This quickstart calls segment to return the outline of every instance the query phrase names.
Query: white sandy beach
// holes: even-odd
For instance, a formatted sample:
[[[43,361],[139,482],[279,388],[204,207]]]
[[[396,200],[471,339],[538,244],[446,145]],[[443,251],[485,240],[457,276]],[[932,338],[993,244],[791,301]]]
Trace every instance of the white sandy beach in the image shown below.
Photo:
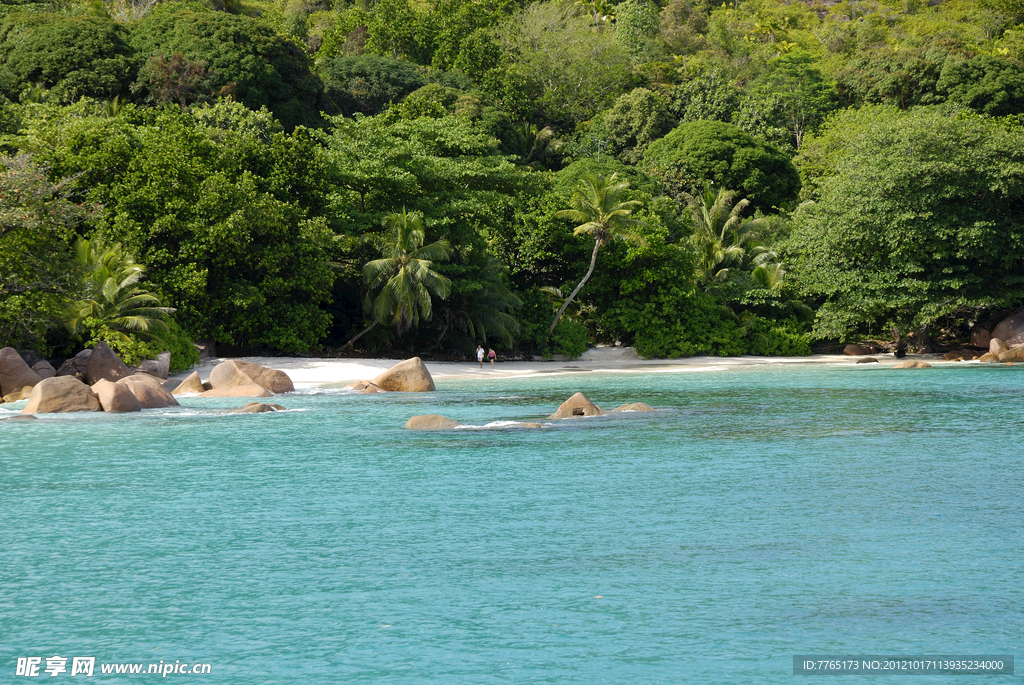
[[[534,361],[498,362],[493,370],[486,360],[482,369],[476,362],[425,362],[434,380],[459,379],[488,379],[537,376],[554,373],[630,372],[658,373],[700,371],[740,366],[813,364],[854,365],[859,358],[841,355],[815,355],[804,357],[763,357],[759,356],[719,357],[704,356],[673,359],[640,359],[631,348],[600,347],[589,350],[575,361]],[[242,360],[287,372],[297,389],[344,384],[359,380],[370,380],[402,359],[353,359],[274,357],[246,357]],[[213,367],[226,359],[210,358],[203,361],[198,368],[171,377],[180,379],[197,369],[202,380],[207,380]],[[940,355],[908,355],[907,359],[920,359],[933,363],[952,364],[958,362],[941,362]],[[874,355],[882,366],[890,366],[900,361],[889,354]]]

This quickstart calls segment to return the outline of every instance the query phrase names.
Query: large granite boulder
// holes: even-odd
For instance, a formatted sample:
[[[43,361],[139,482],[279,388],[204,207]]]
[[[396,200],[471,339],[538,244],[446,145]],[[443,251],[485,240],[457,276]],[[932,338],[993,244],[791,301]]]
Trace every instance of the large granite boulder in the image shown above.
[[[91,387],[99,400],[104,412],[134,412],[141,411],[142,405],[135,395],[126,385],[113,382],[102,378]]]
[[[77,412],[97,412],[102,410],[99,399],[89,386],[76,378],[69,376],[58,376],[52,378],[44,379],[35,385],[29,398],[28,404],[22,409],[22,413],[27,414]]]
[[[983,363],[997,363],[999,360],[999,356],[988,351],[979,357],[979,361]]]
[[[578,392],[561,404],[556,411],[548,419],[559,419],[570,418],[578,416],[597,416],[604,415],[606,413],[587,399],[584,394]]]
[[[1020,346],[1008,350],[1002,353],[998,357],[998,362],[1005,363],[1011,362],[1013,363],[1024,362],[1024,346]]]
[[[89,359],[92,353],[92,349],[84,349],[71,358],[64,361],[57,371],[57,376],[73,376],[84,382],[86,379],[86,371]]]
[[[26,386],[22,390],[16,391],[2,397],[2,402],[7,403],[17,402],[30,397],[33,387]]]
[[[395,365],[372,380],[371,383],[386,391],[405,392],[423,392],[436,390],[434,382],[423,361],[417,356]]]
[[[169,374],[170,356],[170,352],[166,351],[159,354],[156,359],[145,360],[140,363],[136,370],[136,373],[144,373],[158,378],[162,380],[167,380]]]
[[[971,345],[975,347],[984,348],[988,348],[992,337],[991,333],[987,328],[979,327],[972,330],[971,341]]]
[[[633,403],[624,403],[610,411],[617,412],[651,412],[656,410],[642,402],[635,402]]]
[[[275,394],[294,391],[294,386],[290,378],[284,372],[272,369],[248,362],[234,360],[230,360],[217,365],[211,372],[209,381],[214,389],[219,389],[245,385],[257,385],[265,388]]]
[[[132,375],[132,371],[105,342],[100,342],[94,348],[88,359],[85,372],[86,382],[92,385],[101,380],[107,380],[115,382]]]
[[[5,396],[20,391],[26,387],[33,387],[43,379],[24,361],[17,351],[10,347],[0,348],[0,396]]]
[[[165,389],[157,378],[144,374],[137,374],[120,379],[116,383],[127,387],[135,396],[143,409],[164,408],[169,407],[180,406],[175,397]]]
[[[236,397],[270,397],[274,394],[262,386],[251,383],[244,385],[239,385],[221,388],[214,388],[205,391],[197,396],[201,398]]]
[[[47,360],[41,360],[33,364],[31,368],[39,375],[41,379],[53,377],[57,375],[56,370]]]
[[[199,394],[205,391],[198,372],[193,372],[180,383],[172,392],[174,395],[195,394]]]
[[[405,425],[405,429],[416,430],[448,430],[463,425],[463,424],[447,417],[435,414],[429,414],[427,415],[420,415],[411,417]]]
[[[991,332],[991,337],[1000,339],[1006,343],[1008,347],[1013,347],[1024,344],[1024,309],[1021,309],[1001,321]]]
[[[997,356],[1008,350],[1009,348],[1003,340],[998,338],[991,338],[989,345],[989,352]]]
[[[864,356],[871,353],[873,350],[868,346],[856,344],[847,344],[843,349],[843,354],[847,356]]]
[[[286,408],[281,405],[271,403],[271,404],[260,403],[254,402],[250,402],[243,406],[229,410],[229,413],[264,413],[269,412],[284,411]]]
[[[904,361],[893,366],[892,369],[921,369],[930,368],[933,366],[927,362],[919,361]]]

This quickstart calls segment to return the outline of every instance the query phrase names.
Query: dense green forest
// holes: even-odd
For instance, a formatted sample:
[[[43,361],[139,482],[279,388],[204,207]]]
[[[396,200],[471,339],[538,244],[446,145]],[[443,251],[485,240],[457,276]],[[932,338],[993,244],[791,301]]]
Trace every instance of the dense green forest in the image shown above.
[[[130,361],[170,348],[178,369],[196,360],[195,340],[224,352],[468,354],[479,341],[511,355],[577,354],[593,343],[622,341],[647,356],[797,354],[848,341],[909,339],[920,345],[965,342],[976,324],[1024,301],[1024,5],[1019,0],[739,1],[718,5],[702,0],[547,1],[503,0],[213,0],[209,4],[127,0],[6,1],[0,19],[0,343],[56,357],[104,339]]]

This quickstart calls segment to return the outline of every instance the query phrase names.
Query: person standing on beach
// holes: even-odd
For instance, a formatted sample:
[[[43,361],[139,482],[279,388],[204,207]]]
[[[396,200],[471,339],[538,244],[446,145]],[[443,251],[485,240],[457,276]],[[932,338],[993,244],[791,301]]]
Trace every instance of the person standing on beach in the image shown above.
[[[488,353],[488,357],[490,361],[492,369],[496,368],[495,367],[496,354],[493,348],[489,348]]]
[[[484,350],[481,345],[478,344],[477,351],[477,357],[479,364],[480,368],[483,368]]]

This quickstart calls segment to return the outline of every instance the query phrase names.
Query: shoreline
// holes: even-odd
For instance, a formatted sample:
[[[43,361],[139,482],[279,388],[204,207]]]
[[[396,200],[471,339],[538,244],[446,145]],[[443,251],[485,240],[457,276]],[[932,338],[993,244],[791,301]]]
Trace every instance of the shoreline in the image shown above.
[[[792,365],[822,365],[855,366],[859,357],[840,355],[812,355],[805,357],[776,357],[756,356],[722,357],[705,356],[671,359],[646,360],[626,354],[590,354],[591,350],[576,361],[524,361],[498,362],[493,370],[486,360],[482,369],[474,362],[426,362],[426,367],[435,381],[454,380],[478,380],[539,377],[555,374],[590,373],[674,373],[703,371],[742,367]],[[254,357],[231,358],[261,365],[287,373],[297,389],[342,385],[361,380],[369,380],[403,360],[382,358],[350,359],[324,358]],[[860,365],[867,367],[887,367],[903,361],[918,360],[940,365],[966,364],[971,362],[944,362],[939,354],[909,355],[903,359],[897,359],[890,354],[876,355],[879,363]],[[188,371],[169,375],[173,379],[182,379],[198,370],[201,379],[207,381],[213,367],[229,358],[208,358]]]

